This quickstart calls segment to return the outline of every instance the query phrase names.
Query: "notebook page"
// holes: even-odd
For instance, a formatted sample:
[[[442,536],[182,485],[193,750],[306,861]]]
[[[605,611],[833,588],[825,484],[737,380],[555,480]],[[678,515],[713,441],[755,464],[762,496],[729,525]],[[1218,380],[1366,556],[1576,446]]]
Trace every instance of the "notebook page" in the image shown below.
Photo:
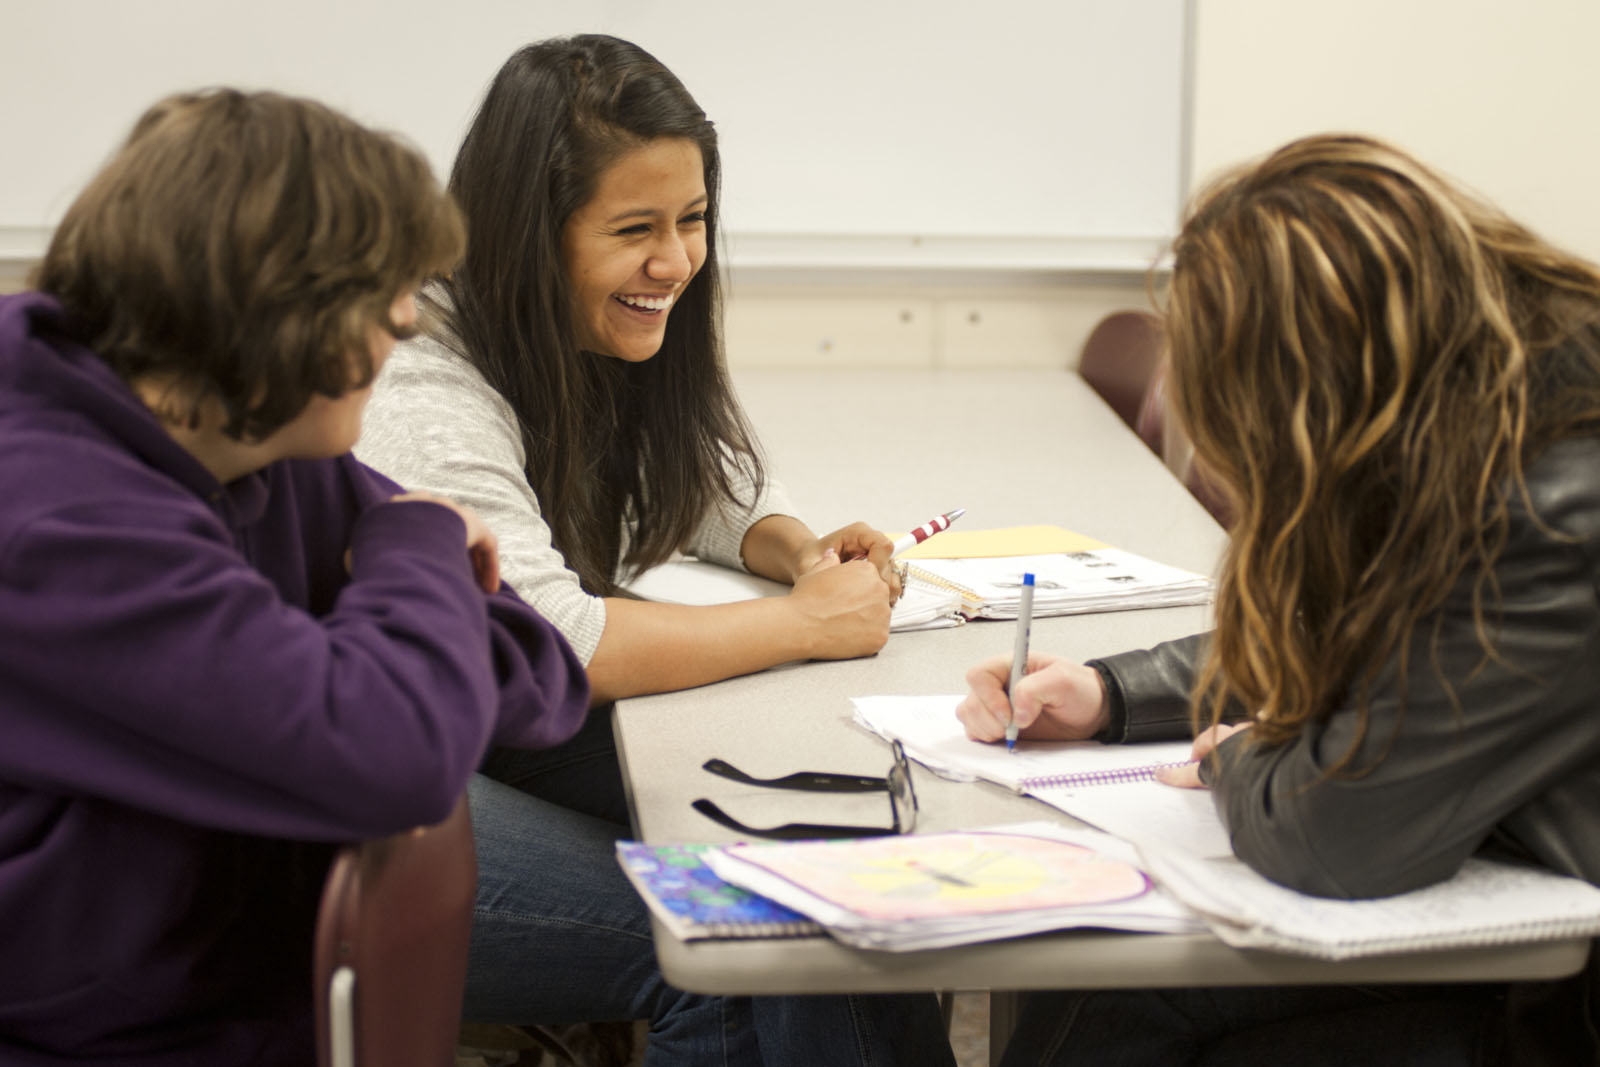
[[[1216,811],[1210,790],[1178,788],[1153,780],[1079,787],[1034,788],[1029,794],[1095,827],[1140,846],[1206,857],[1231,857],[1232,851],[1228,833]]]
[[[1024,792],[1024,779],[1066,774],[1099,772],[1187,760],[1192,745],[1187,741],[1132,745],[1108,745],[1093,741],[1065,742],[1019,740],[1013,755],[1000,743],[986,743],[969,740],[954,713],[962,695],[933,696],[877,696],[852,698],[857,723],[887,738],[901,740],[908,754],[939,774],[962,780],[980,778]]]

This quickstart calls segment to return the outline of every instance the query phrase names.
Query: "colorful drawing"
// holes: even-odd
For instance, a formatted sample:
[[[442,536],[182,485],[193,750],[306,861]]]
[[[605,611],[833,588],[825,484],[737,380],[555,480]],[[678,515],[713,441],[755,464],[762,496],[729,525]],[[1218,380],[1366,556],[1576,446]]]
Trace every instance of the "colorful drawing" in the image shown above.
[[[865,918],[877,920],[907,920],[1104,904],[1132,899],[1149,891],[1151,882],[1136,867],[1075,844],[1019,834],[972,832],[903,836],[785,846],[731,845],[726,851]]]

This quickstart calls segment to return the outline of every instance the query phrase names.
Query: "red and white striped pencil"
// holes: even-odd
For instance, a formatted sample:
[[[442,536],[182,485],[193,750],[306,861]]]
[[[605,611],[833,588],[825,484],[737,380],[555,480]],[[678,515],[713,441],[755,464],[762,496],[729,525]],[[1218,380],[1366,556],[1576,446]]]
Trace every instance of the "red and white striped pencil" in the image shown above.
[[[948,529],[951,524],[965,513],[965,508],[957,508],[947,513],[937,516],[894,541],[892,555],[896,555],[938,533]]]

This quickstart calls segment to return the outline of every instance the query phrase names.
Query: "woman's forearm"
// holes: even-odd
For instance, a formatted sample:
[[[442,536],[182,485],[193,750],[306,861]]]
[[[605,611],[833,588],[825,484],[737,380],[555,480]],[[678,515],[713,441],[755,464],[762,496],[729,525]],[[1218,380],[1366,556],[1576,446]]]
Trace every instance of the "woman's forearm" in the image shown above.
[[[774,514],[767,516],[750,526],[741,542],[741,555],[747,569],[752,573],[791,584],[820,558],[820,547],[814,559],[801,559],[802,551],[808,546],[816,546],[817,536],[801,521],[791,516]]]
[[[785,662],[814,657],[822,644],[821,620],[807,618],[784,596],[708,606],[689,606],[616,598],[606,599],[606,626],[587,670],[594,704],[631,696],[689,688],[757,671]]]

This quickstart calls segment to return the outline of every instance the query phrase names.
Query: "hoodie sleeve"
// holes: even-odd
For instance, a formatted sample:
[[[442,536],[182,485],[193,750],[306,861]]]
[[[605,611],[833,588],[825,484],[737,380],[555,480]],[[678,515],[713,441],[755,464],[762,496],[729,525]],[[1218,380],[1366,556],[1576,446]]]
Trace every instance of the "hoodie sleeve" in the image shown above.
[[[458,516],[433,503],[373,503],[376,481],[355,492],[356,505],[337,517],[309,505],[301,522],[331,526],[325,557],[350,563],[327,610],[314,614],[285,597],[278,585],[312,559],[305,545],[282,546],[263,572],[215,514],[190,494],[131,493],[39,511],[0,544],[0,646],[7,683],[0,695],[0,780],[63,795],[100,797],[201,825],[271,836],[331,840],[380,835],[444,817],[492,740],[533,746],[555,743],[577,730],[587,702],[587,682],[565,642],[509,593],[487,598],[474,586]]]

